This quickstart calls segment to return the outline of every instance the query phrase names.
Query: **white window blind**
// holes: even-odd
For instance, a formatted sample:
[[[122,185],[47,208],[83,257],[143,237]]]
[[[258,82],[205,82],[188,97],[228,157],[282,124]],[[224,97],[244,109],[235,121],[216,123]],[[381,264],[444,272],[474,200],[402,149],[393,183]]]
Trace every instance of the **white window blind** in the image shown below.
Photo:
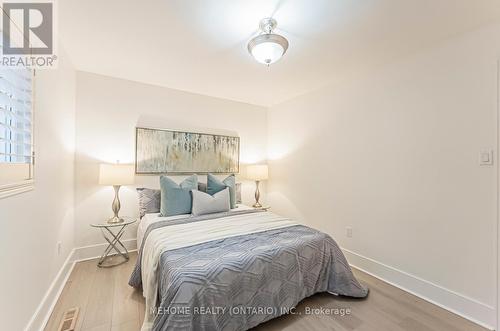
[[[0,197],[7,192],[14,190],[16,194],[21,190],[26,190],[27,186],[32,183],[33,175],[34,156],[33,149],[33,104],[32,71],[25,69],[11,69],[0,66]]]

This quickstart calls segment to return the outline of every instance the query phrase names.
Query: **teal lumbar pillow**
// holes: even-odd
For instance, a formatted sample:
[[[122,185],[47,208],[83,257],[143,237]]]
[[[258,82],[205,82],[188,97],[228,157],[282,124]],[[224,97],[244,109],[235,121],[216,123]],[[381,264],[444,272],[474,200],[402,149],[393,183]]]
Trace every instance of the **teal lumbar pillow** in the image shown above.
[[[196,190],[198,187],[198,180],[196,175],[193,175],[178,184],[170,178],[166,176],[161,176],[160,179],[161,197],[160,216],[164,217],[185,214],[190,214],[192,209],[192,201],[191,190]]]
[[[226,187],[229,188],[230,200],[230,208],[233,209],[236,207],[236,179],[234,174],[229,175],[228,177],[221,181],[218,178],[211,174],[207,174],[207,194],[213,195],[225,189]]]

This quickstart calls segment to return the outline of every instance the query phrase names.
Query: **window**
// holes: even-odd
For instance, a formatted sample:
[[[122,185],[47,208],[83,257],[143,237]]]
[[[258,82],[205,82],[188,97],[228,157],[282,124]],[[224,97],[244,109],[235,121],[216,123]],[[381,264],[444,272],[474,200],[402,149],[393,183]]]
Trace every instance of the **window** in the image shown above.
[[[33,139],[33,107],[32,103],[33,93],[33,84],[32,71],[25,69],[10,69],[5,67],[0,69],[0,198],[27,191],[33,189],[33,174],[34,162]]]

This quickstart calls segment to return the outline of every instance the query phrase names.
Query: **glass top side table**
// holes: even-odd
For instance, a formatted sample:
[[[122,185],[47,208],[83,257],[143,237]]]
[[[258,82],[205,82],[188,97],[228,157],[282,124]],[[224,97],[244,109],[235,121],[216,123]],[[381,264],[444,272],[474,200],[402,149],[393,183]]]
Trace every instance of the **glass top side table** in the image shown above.
[[[128,217],[123,217],[124,221],[119,223],[106,223],[108,222],[90,224],[92,227],[100,229],[102,234],[108,245],[100,258],[98,262],[98,267],[111,267],[119,265],[124,263],[129,260],[129,255],[128,251],[124,245],[120,240],[125,232],[126,227],[138,221],[136,218]],[[105,264],[105,261],[115,255],[123,256],[123,261],[117,263],[111,264]],[[109,254],[114,250],[117,254]]]

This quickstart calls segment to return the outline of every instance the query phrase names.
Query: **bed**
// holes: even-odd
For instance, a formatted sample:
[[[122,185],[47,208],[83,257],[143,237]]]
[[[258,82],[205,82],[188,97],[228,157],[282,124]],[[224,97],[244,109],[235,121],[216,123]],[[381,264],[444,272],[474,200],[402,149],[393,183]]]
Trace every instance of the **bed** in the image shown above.
[[[246,330],[286,313],[303,299],[316,293],[323,292],[358,298],[366,297],[369,291],[356,280],[341,250],[332,238],[326,234],[270,212],[241,206],[228,212],[200,216],[180,215],[169,217],[160,217],[158,213],[144,216],[138,228],[138,260],[129,281],[130,285],[143,291],[146,302],[146,311],[142,330]]]

